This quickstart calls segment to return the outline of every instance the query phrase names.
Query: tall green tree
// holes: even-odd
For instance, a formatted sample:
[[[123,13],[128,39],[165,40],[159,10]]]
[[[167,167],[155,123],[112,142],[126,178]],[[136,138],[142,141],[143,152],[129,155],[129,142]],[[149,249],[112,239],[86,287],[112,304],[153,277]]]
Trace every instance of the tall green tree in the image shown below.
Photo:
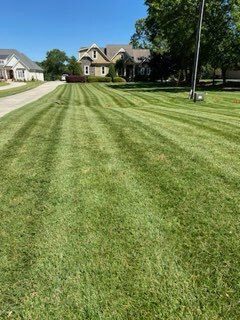
[[[151,43],[149,39],[149,36],[148,31],[146,25],[146,19],[142,18],[143,19],[138,19],[135,24],[135,32],[131,38],[130,42],[133,46],[134,49],[144,49],[149,48],[151,47]]]
[[[116,72],[114,64],[110,64],[109,69],[108,77],[110,77],[113,82],[114,80],[114,79],[116,76]]]
[[[53,80],[59,79],[61,75],[66,72],[66,67],[68,60],[68,58],[65,52],[58,49],[54,49],[47,52],[45,61],[43,61],[43,67],[45,72],[46,78],[46,79]]]
[[[179,71],[179,77],[184,70],[187,78],[188,71],[191,67],[193,63],[194,50],[195,38],[194,33],[195,33],[197,18],[198,20],[197,0],[146,0],[146,4],[148,7],[148,16],[146,20],[146,24],[151,42],[153,43],[154,47],[161,47],[163,39],[166,43],[168,53],[176,63],[177,68]],[[191,76],[189,75],[189,80]]]
[[[223,81],[226,82],[226,73],[227,69],[235,67],[240,61],[240,24],[239,26],[240,16],[239,12],[240,8],[240,0],[216,1],[207,2],[205,18],[205,31],[204,36],[205,46],[203,46],[203,57],[207,57],[204,62],[208,61],[214,69],[218,68],[222,69]]]
[[[180,73],[184,71],[190,80],[194,56],[196,28],[199,16],[199,6],[200,0],[146,0],[145,2],[148,7],[148,15],[146,22],[147,32],[150,40],[155,47],[161,46],[161,40],[166,41],[169,55],[177,62],[178,69]],[[236,61],[239,51],[239,21],[240,17],[239,12],[240,8],[240,4],[239,0],[212,0],[206,2],[202,39],[201,56],[201,65],[209,63],[215,67],[221,67],[223,71],[232,66]]]
[[[81,65],[74,56],[73,56],[69,58],[67,66],[67,72],[72,75],[83,75],[83,73]]]

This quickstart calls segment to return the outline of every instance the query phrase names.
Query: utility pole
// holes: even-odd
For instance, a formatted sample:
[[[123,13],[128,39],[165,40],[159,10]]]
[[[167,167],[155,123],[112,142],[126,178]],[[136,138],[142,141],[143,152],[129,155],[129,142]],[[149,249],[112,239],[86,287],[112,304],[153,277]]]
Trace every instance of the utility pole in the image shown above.
[[[196,91],[197,78],[198,72],[199,58],[200,54],[201,38],[202,28],[204,12],[205,4],[205,0],[201,0],[200,9],[200,15],[198,25],[196,40],[196,47],[195,52],[194,65],[192,81],[190,95],[190,99],[194,99],[194,98]]]

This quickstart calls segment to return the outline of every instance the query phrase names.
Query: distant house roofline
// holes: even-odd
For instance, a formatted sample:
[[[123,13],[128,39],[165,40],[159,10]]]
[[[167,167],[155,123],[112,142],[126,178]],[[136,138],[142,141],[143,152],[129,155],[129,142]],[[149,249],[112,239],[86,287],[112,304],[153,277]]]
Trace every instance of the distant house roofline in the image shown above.
[[[142,63],[144,59],[145,61],[150,58],[151,54],[150,50],[148,49],[133,49],[133,48],[132,44],[112,44],[106,45],[106,47],[105,48],[101,48],[96,44],[95,43],[88,47],[82,47],[79,49],[79,53],[86,51],[86,55],[91,49],[96,48],[101,52],[105,59],[111,62],[119,53],[124,52],[126,53],[131,60],[138,64]],[[139,57],[145,58],[140,61]],[[80,61],[84,56],[80,58]]]
[[[15,49],[0,49],[0,55],[6,55],[7,57],[7,61],[8,61],[13,57],[11,56],[15,55],[16,59],[20,61],[29,71],[38,72],[43,72],[43,69],[37,64],[29,58],[24,54]]]

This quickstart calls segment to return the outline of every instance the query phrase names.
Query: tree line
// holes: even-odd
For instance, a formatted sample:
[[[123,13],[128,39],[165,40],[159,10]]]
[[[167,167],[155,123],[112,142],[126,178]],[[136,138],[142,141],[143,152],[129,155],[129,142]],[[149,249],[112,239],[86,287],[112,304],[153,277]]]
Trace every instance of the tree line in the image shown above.
[[[78,62],[76,58],[74,56],[68,57],[66,53],[65,52],[58,49],[54,49],[47,52],[45,60],[37,63],[43,68],[45,76],[45,80],[57,80],[61,79],[62,74],[80,75],[84,74],[83,73],[81,66]]]
[[[146,0],[147,10],[147,17],[136,22],[136,30],[131,39],[134,48],[150,48],[152,52],[152,57],[153,77],[163,79],[173,75],[179,80],[191,81],[195,47],[195,40],[199,15],[199,10],[200,0]],[[239,66],[240,62],[240,0],[207,0],[205,8],[204,21],[202,33],[202,39],[200,65],[200,72],[212,73],[214,79],[215,70],[221,70],[224,83],[226,80],[226,74],[227,70]]]

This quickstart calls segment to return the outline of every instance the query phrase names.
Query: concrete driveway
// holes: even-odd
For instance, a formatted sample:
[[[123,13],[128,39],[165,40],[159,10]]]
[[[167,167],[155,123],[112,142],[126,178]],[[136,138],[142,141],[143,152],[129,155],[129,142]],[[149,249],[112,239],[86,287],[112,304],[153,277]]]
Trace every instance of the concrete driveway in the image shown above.
[[[26,82],[13,82],[9,83],[9,84],[5,86],[1,86],[0,89],[1,90],[6,90],[16,88],[21,86],[26,85]]]
[[[64,83],[60,81],[53,81],[51,82],[47,82],[31,90],[26,91],[21,93],[6,97],[0,98],[0,118],[4,116],[4,115],[25,105],[39,99],[43,96],[54,90],[57,87],[62,84]]]

